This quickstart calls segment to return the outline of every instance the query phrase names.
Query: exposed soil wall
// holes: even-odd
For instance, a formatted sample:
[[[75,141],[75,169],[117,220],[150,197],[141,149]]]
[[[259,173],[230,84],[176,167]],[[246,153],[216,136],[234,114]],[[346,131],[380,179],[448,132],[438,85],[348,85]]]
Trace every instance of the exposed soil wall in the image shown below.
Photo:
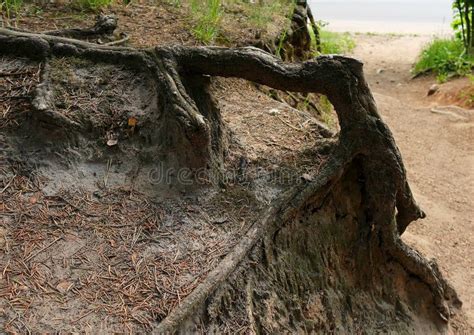
[[[73,325],[90,315],[97,330],[104,312],[125,323],[121,329],[112,321],[104,326],[107,331],[142,330],[169,333],[191,330],[269,332],[354,332],[387,330],[398,332],[445,332],[461,303],[436,266],[403,243],[400,236],[411,222],[424,217],[409,188],[402,159],[391,133],[379,115],[359,61],[346,57],[328,56],[301,63],[285,63],[256,48],[234,48],[168,46],[142,49],[102,46],[55,36],[0,29],[1,68],[7,78],[22,75],[30,83],[27,94],[18,93],[14,84],[3,98],[10,118],[3,131],[9,148],[4,191],[8,189],[5,241],[13,241],[14,248],[5,249],[4,268],[15,265],[15,271],[5,271],[6,303],[22,301],[21,309],[9,308],[7,325],[20,330],[54,330],[59,324],[26,323],[47,294],[60,294],[63,304],[80,303],[81,308],[94,307],[71,321]],[[294,178],[287,186],[272,178],[287,162],[283,159],[259,165],[256,159],[249,165],[250,150],[240,140],[253,135],[246,129],[231,133],[212,94],[211,77],[241,78],[280,90],[324,94],[335,107],[341,131],[336,136],[316,125],[307,137],[314,144],[296,153],[288,165]],[[57,265],[50,253],[46,259],[38,256],[63,239],[65,226],[77,235],[90,230],[96,232],[97,251],[100,267],[91,267],[64,288],[57,272],[44,270]],[[62,193],[64,188],[74,194],[85,174],[74,179],[64,178],[82,164],[91,167],[94,163],[106,168],[101,184],[84,186],[84,199]],[[173,168],[172,180],[156,187],[135,182],[158,162]],[[265,111],[266,106],[260,106],[260,117],[279,122],[297,132],[307,133],[301,122],[298,127],[281,118],[278,110]],[[36,222],[42,222],[45,233],[39,243],[23,231]],[[149,203],[150,217],[126,216],[127,203],[133,210]],[[89,295],[95,277],[102,281],[100,296]],[[113,172],[122,181],[114,185],[108,183],[113,161],[120,160]],[[219,177],[203,184],[197,183],[201,171]],[[61,184],[44,192],[43,176]],[[239,174],[224,182],[222,176],[237,165]],[[133,205],[126,198],[133,199],[136,186],[144,201]],[[68,208],[66,215],[51,214],[51,206]],[[53,167],[63,161],[65,175],[57,174]],[[41,290],[50,277],[57,281],[48,289]],[[119,185],[122,197],[108,198]],[[182,184],[182,170],[194,183]],[[106,241],[104,231],[114,232],[114,239]],[[116,247],[122,258],[111,263]],[[240,177],[247,168],[251,172],[246,180]],[[114,283],[115,292],[107,292],[108,283]],[[28,210],[26,217],[18,203]],[[74,314],[74,307],[67,305],[68,311]],[[21,187],[29,189],[26,198]],[[74,273],[66,261],[63,266]],[[86,171],[95,177],[98,171]],[[24,225],[18,231],[15,222]]]
[[[315,203],[308,203],[294,219],[281,225],[272,226],[266,232],[266,236],[255,246],[229,278],[218,287],[206,300],[204,304],[195,307],[195,313],[178,327],[182,333],[200,331],[214,333],[238,333],[244,330],[259,334],[280,332],[297,333],[370,333],[391,332],[408,334],[429,333],[445,333],[449,331],[448,325],[439,319],[430,292],[422,282],[413,277],[383,252],[376,237],[372,235],[365,216],[364,190],[360,180],[360,171],[355,163],[325,198]]]

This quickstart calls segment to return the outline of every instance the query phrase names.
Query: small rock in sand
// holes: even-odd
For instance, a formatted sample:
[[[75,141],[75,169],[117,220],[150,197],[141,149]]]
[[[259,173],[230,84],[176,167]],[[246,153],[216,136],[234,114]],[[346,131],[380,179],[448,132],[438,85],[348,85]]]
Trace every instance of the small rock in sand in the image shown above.
[[[269,110],[268,113],[273,116],[280,114],[280,111],[277,109],[273,108]]]
[[[429,89],[427,95],[430,96],[437,92],[439,90],[439,86],[437,84],[433,84]]]
[[[116,139],[110,139],[107,141],[107,145],[110,146],[114,146],[118,144],[118,140]]]

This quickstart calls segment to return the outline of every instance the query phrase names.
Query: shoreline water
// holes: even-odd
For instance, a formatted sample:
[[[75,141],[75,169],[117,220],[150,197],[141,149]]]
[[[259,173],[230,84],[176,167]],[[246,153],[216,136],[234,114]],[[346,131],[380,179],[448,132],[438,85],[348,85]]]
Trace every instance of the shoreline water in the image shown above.
[[[327,30],[337,32],[364,33],[389,34],[414,35],[448,37],[453,35],[452,29],[449,24],[418,23],[399,22],[393,21],[388,24],[382,21],[366,21],[334,20],[329,21],[324,21],[329,24],[324,28]]]
[[[452,20],[452,12],[450,0],[421,0],[415,3],[409,0],[308,0],[316,19],[330,24],[325,28],[330,31],[343,32],[380,33],[409,34],[447,36],[452,35],[452,30],[450,24]]]

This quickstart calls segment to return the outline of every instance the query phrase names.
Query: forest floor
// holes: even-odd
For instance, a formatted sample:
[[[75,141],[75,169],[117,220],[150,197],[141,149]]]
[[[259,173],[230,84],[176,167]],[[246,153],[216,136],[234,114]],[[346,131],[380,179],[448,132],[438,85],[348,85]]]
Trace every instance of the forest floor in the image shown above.
[[[451,106],[459,103],[458,94],[460,88],[470,84],[467,79],[459,79],[440,85],[438,92],[428,98],[427,91],[436,82],[433,76],[411,79],[410,69],[422,47],[431,38],[426,36],[356,35],[356,46],[352,54],[365,63],[365,73],[381,113],[393,132],[404,159],[410,182],[416,198],[427,214],[427,218],[412,224],[403,236],[404,240],[428,257],[437,259],[440,267],[454,286],[463,302],[463,308],[471,324],[474,324],[474,265],[472,255],[474,248],[473,210],[474,188],[474,150],[472,146],[474,142],[474,111]]]

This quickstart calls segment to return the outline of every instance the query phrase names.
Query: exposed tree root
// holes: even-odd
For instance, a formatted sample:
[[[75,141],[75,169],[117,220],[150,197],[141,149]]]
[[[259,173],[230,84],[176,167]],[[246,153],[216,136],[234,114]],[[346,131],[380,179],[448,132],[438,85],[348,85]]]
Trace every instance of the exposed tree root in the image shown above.
[[[158,326],[157,332],[171,332],[185,319],[228,277],[256,243],[296,215],[306,204],[321,201],[356,158],[360,164],[364,180],[365,202],[368,224],[372,226],[373,234],[381,239],[381,248],[409,273],[417,277],[429,287],[440,315],[447,320],[450,314],[448,303],[456,307],[460,304],[454,292],[441,275],[435,263],[430,263],[401,241],[400,235],[411,222],[425,216],[414,199],[407,181],[401,156],[390,131],[378,114],[373,97],[363,76],[362,63],[354,59],[336,56],[320,57],[312,61],[294,64],[283,63],[264,51],[254,48],[185,47],[181,46],[161,47],[146,50],[101,46],[55,36],[23,33],[0,29],[0,53],[30,58],[44,62],[42,81],[37,90],[34,104],[39,112],[59,126],[73,128],[78,126],[56,116],[52,110],[48,85],[48,62],[51,57],[75,57],[103,63],[116,64],[151,73],[156,80],[161,103],[159,109],[160,129],[153,129],[158,134],[158,140],[178,165],[193,168],[220,168],[226,146],[222,142],[224,131],[220,116],[207,92],[207,76],[235,77],[242,78],[282,90],[325,94],[335,107],[341,129],[338,141],[329,158],[313,181],[295,189],[290,190],[272,204],[261,222],[255,223],[241,242],[190,296]],[[206,98],[196,99],[197,90]]]
[[[314,19],[314,17],[311,8],[307,5],[307,1],[305,1],[307,8],[307,15],[313,31],[315,36],[315,42],[317,50],[317,51],[321,52],[322,51],[321,47],[320,30]]]
[[[117,27],[117,17],[113,15],[105,15],[101,14],[97,16],[97,20],[94,26],[87,28],[77,28],[56,30],[43,32],[43,34],[54,36],[59,36],[77,39],[80,39],[105,35],[112,35]]]
[[[83,28],[74,28],[45,31],[41,33],[45,35],[63,37],[75,39],[85,39],[94,37],[107,36],[111,36],[117,27],[118,21],[117,17],[113,15],[109,15],[99,14],[97,17],[96,22],[93,27]],[[29,31],[25,30],[14,27],[8,27],[9,30],[14,31],[26,33],[32,33]]]

